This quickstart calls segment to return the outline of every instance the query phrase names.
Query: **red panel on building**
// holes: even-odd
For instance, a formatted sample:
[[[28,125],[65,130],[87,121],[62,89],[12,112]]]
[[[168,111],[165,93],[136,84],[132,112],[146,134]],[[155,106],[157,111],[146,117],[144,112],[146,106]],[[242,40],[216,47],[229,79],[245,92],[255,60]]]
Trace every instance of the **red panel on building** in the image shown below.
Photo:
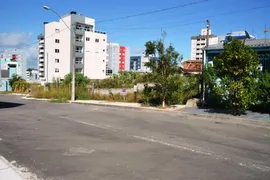
[[[125,66],[126,52],[126,47],[122,46],[120,46],[119,59],[119,71],[125,71]]]

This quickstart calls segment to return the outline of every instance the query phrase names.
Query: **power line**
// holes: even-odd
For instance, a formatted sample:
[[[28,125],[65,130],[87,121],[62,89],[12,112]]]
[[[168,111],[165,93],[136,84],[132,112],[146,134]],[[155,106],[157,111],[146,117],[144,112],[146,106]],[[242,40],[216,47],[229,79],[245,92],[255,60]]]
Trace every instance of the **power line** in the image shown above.
[[[111,21],[109,22],[123,19],[131,18],[132,17],[136,17],[146,15],[152,14],[160,12],[167,11],[180,8],[189,6],[202,3],[209,1],[210,0],[200,0],[202,1],[197,1],[185,4],[180,5],[167,8],[165,8],[157,10],[147,12],[131,15],[124,16],[122,17],[114,18],[98,21],[95,23],[101,23]]]
[[[240,10],[236,11],[232,11],[218,14],[214,15],[210,15],[199,18],[198,19],[198,20],[202,19],[202,21],[193,22],[185,24],[175,25],[176,23],[183,22],[187,22],[185,21],[179,21],[168,23],[167,23],[167,25],[171,24],[171,26],[163,26],[166,25],[166,24],[162,24],[153,26],[145,27],[138,27],[130,28],[122,29],[124,28],[118,29],[120,28],[114,29],[108,29],[111,30],[138,30],[149,29],[153,29],[162,27],[164,28],[180,26],[194,24],[202,22],[206,22],[204,20],[207,18],[215,18],[221,16],[235,14],[243,12],[245,12],[260,9],[261,9],[265,8],[270,7],[270,5],[266,5],[268,6],[262,6],[256,7],[245,9]]]
[[[162,28],[175,27],[187,26],[190,25],[197,24],[205,22],[206,21],[195,21],[197,22],[192,22],[188,23],[175,25],[167,26],[161,26],[163,25],[150,27],[134,28],[118,29],[115,30],[120,31],[126,30],[124,31],[129,30],[145,30],[158,29]]]
[[[262,6],[245,9],[237,11],[233,11],[222,13],[215,15],[206,16],[198,19],[213,18],[226,15],[235,14],[243,12],[255,10],[270,7],[270,5],[266,5],[268,6]],[[159,10],[149,12],[135,15],[126,16],[113,19],[109,20],[111,19],[95,22],[98,23],[108,21],[120,20],[121,18],[124,19],[139,16],[146,15],[149,13],[151,14],[157,12],[165,11],[171,9],[180,8],[180,6],[174,6],[176,7],[167,8]],[[168,27],[164,27],[164,24],[159,26],[152,27],[136,28],[120,29],[123,30],[137,30],[150,29],[154,29],[162,27],[163,28],[174,27],[179,26],[183,26],[200,23],[205,22],[203,21],[196,21],[198,22],[193,22],[184,24],[167,26]],[[38,43],[40,41],[36,41],[29,44],[25,45],[23,45],[15,48],[20,48],[29,47]],[[46,39],[47,39],[69,28],[65,28],[57,32],[46,37],[43,38]],[[208,1],[209,0],[203,0],[205,1],[193,2],[194,3],[193,4],[200,3]],[[182,5],[182,7],[190,5],[193,3],[189,3],[190,4]],[[119,29],[114,29],[117,30],[121,30]],[[184,21],[179,21],[182,22]],[[171,24],[173,23],[168,23]],[[175,23],[177,23],[176,21]]]

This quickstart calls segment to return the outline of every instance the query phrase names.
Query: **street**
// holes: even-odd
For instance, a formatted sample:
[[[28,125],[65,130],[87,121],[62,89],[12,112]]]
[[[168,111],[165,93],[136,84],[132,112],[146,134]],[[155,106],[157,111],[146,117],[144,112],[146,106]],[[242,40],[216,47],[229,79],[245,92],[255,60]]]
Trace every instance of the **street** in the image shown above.
[[[253,179],[264,180],[269,180],[270,174],[270,129],[261,127],[252,126],[241,121],[233,123],[222,120],[183,115],[179,112],[159,112],[108,107],[82,105],[76,104],[61,104],[37,101],[22,100],[20,96],[0,95],[0,154],[10,161],[15,161],[18,166],[26,167],[31,173],[36,174],[39,179],[68,180],[86,180],[90,179],[113,180],[176,180],[189,179],[212,180],[216,179],[223,180],[249,180]]]

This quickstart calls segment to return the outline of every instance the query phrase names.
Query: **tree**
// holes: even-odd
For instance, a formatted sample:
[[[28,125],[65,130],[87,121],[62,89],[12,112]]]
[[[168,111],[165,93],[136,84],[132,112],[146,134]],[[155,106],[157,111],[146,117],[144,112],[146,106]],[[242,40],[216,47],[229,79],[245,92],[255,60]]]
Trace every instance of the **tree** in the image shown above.
[[[261,73],[263,72],[259,73],[256,89],[257,93],[257,99],[258,101],[256,105],[258,110],[259,109],[261,112],[265,112],[270,113],[270,72]]]
[[[160,96],[160,99],[163,107],[167,106],[166,105],[166,102],[168,102],[168,98],[170,98],[176,87],[175,81],[178,77],[179,79],[180,69],[179,64],[181,59],[180,54],[176,52],[174,47],[170,44],[168,48],[165,49],[163,40],[160,40],[156,41],[150,41],[146,42],[145,47],[146,47],[145,54],[145,55],[149,57],[149,61],[144,65],[151,69],[151,73],[147,74],[148,81],[155,84],[155,87],[153,88],[158,96]]]
[[[234,113],[239,115],[245,111],[251,105],[256,103],[256,92],[254,88],[256,83],[256,79],[258,74],[258,69],[259,59],[256,52],[247,46],[246,46],[244,42],[236,39],[232,39],[229,42],[224,44],[224,52],[217,56],[214,60],[214,67],[217,79],[216,80],[216,85],[213,90],[220,93],[220,98],[225,102],[227,107]]]
[[[75,84],[78,85],[86,86],[89,82],[89,81],[88,77],[87,77],[80,73],[76,73],[75,76]],[[63,85],[67,85],[71,84],[72,80],[72,73],[70,73],[66,75],[63,82],[65,84]]]
[[[16,82],[24,80],[21,78],[23,77],[18,76],[20,75],[14,74],[13,74],[11,79],[9,79],[9,84],[12,89],[13,92],[15,87],[14,86],[14,85]]]

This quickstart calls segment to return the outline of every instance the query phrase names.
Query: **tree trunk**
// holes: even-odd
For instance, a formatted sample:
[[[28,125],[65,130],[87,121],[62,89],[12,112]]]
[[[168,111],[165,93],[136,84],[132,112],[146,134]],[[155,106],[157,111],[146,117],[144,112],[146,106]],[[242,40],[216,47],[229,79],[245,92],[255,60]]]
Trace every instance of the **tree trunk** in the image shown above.
[[[166,105],[165,100],[165,96],[163,96],[162,105],[162,106],[164,109]]]

